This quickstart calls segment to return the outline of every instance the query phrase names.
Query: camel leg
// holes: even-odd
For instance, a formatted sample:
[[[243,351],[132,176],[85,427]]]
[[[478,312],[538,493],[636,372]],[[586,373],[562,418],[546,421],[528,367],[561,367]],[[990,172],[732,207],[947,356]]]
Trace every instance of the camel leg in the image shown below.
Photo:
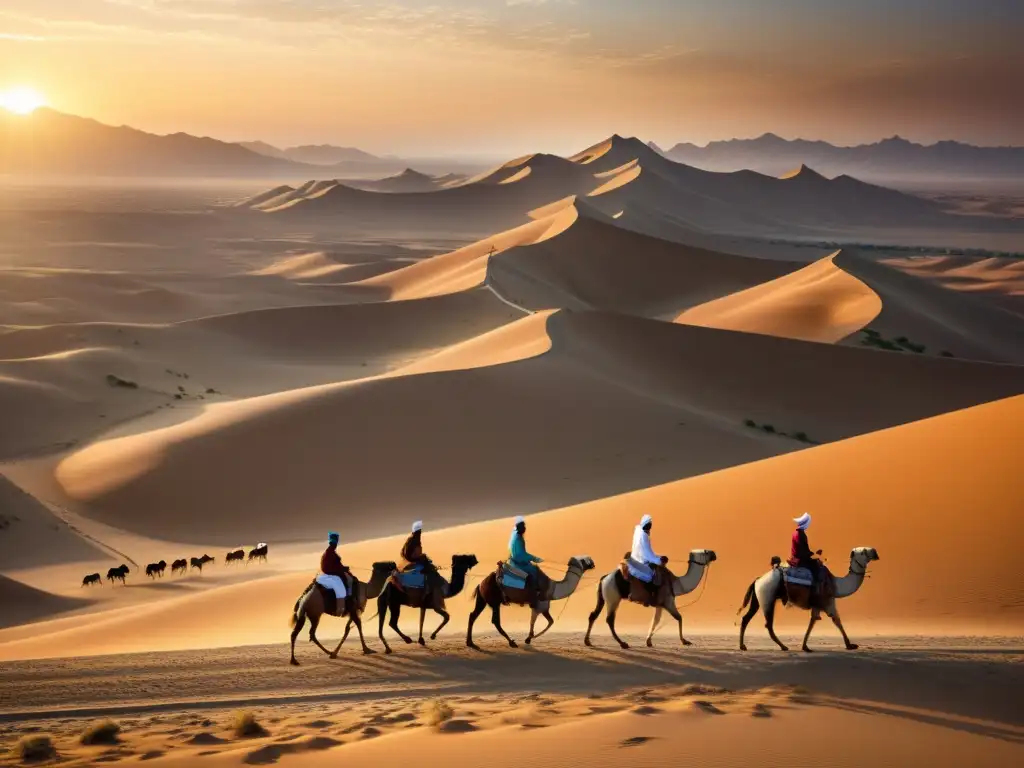
[[[646,639],[646,643],[647,647],[653,647],[653,643],[652,639],[661,620],[663,611],[663,607],[659,605],[656,609],[648,635]]]
[[[525,640],[525,644],[530,645],[534,636],[536,620],[539,614],[538,610],[534,608],[535,609],[531,609],[531,615],[528,635]]]
[[[833,608],[830,617],[835,625],[841,633],[847,650],[855,650],[859,647],[857,644],[851,643],[843,626],[837,611]]]
[[[478,649],[472,638],[472,631],[475,621],[483,611],[486,605],[486,601],[478,591],[476,595],[476,600],[474,608],[469,617],[467,630],[466,645],[473,649]]]
[[[376,653],[366,645],[363,633],[361,619],[358,613],[353,613],[351,619],[357,628],[364,655],[370,655]]]
[[[812,609],[809,622],[802,644],[802,650],[805,652],[812,652],[812,651],[807,644],[815,623],[821,618],[816,610]]]
[[[423,635],[423,629],[425,618],[426,606],[421,606],[420,610],[419,633],[418,643],[422,646],[426,645]]]
[[[622,649],[628,649],[629,645],[618,637],[615,628],[615,618],[617,611],[610,606],[609,607],[609,612],[606,620],[610,629],[612,636],[619,644]]]
[[[385,639],[383,631],[388,611],[388,607],[386,604],[382,605],[380,600],[378,603],[378,636],[384,646],[386,654],[391,654],[392,650]],[[349,620],[349,627],[353,623]],[[346,637],[348,632],[346,628]]]
[[[404,634],[400,629],[398,625],[400,614],[400,605],[394,602],[391,606],[391,618],[389,625],[407,645],[413,642],[412,638]]]
[[[309,640],[322,650],[326,655],[331,656],[331,652],[325,647],[324,647],[316,637],[315,633],[321,617],[310,615],[310,625]]]
[[[550,629],[554,622],[554,620],[551,616],[549,610],[544,610],[541,614],[548,622],[544,629],[543,629],[538,633],[535,634],[533,639],[537,639],[544,634]]]
[[[774,599],[769,605],[764,606],[764,613],[766,621],[766,627],[770,637],[783,651],[789,651],[788,647],[783,644],[776,635],[774,629],[774,624],[775,602]]]
[[[683,636],[682,627],[682,616],[674,604],[671,604],[664,607],[672,617],[676,619],[679,629],[679,637],[683,646],[691,646],[692,642],[688,640]]]
[[[302,609],[299,614],[291,633],[291,657],[290,664],[294,666],[299,666],[299,663],[296,658],[294,653],[295,647],[295,642],[298,635],[304,626],[306,621],[306,614],[304,609]]]
[[[603,595],[601,579],[597,587],[597,603],[595,608],[589,616],[588,628],[584,640],[584,644],[589,647],[593,645],[590,640],[590,635],[592,630],[593,624],[600,615],[605,605],[605,600]]]
[[[431,635],[430,638],[432,640],[436,639],[439,633],[450,620],[450,614],[443,609],[437,608],[435,606],[434,611],[442,616],[442,622]]]
[[[752,593],[751,600],[749,608],[746,614],[742,617],[739,642],[740,650],[745,652],[747,649],[744,640],[745,632],[749,623],[759,610],[760,606],[756,593]]]
[[[334,652],[336,655],[346,640],[350,633],[353,623],[351,617],[347,622],[343,635],[337,647]]]
[[[492,605],[492,623],[502,637],[503,636],[508,642],[510,647],[514,648],[518,647],[517,643],[507,634],[501,625],[500,616],[500,604]]]

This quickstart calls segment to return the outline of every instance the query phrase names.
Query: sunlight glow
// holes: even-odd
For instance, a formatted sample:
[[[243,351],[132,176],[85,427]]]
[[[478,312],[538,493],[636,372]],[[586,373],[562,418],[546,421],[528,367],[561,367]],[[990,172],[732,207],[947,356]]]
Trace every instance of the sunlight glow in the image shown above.
[[[27,115],[46,104],[45,98],[37,91],[28,87],[16,87],[0,93],[0,106],[16,114]]]

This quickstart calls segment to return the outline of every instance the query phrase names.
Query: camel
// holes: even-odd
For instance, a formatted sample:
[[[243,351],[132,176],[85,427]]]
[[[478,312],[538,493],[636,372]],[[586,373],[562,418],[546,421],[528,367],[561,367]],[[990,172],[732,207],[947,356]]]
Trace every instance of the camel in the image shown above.
[[[107,574],[107,580],[111,582],[119,580],[126,586],[126,577],[129,572],[129,567],[125,564],[123,564],[116,568],[109,568]]]
[[[238,549],[236,550],[227,552],[225,556],[225,565],[229,564],[233,562],[244,562],[245,554],[244,549]]]
[[[100,573],[95,573],[84,576],[82,583],[82,587],[93,584],[102,585],[101,577]]]
[[[266,562],[268,553],[268,545],[265,543],[260,543],[252,550],[248,554],[247,562],[250,562],[254,560],[261,560]]]
[[[663,611],[667,611],[678,622],[680,642],[685,646],[693,645],[682,634],[682,617],[675,605],[675,599],[696,589],[700,584],[706,570],[717,558],[714,551],[697,549],[690,552],[687,571],[683,576],[677,577],[665,568],[663,581],[654,605],[655,613],[646,641],[647,647],[653,647],[653,636],[661,620]],[[615,629],[615,616],[621,601],[630,596],[631,584],[619,568],[602,578],[597,588],[597,605],[589,617],[588,629],[584,639],[585,646],[592,646],[590,636],[592,628],[607,602],[608,606],[607,622],[613,637],[624,650],[630,646],[618,636]]]
[[[198,568],[201,574],[205,564],[209,562],[215,562],[215,558],[205,554],[199,558],[194,557],[190,558],[190,564],[192,569]]]
[[[820,611],[824,611],[838,628],[849,651],[857,649],[858,645],[851,643],[843,626],[836,607],[835,600],[853,595],[862,585],[869,563],[880,559],[876,549],[868,547],[858,547],[851,551],[849,573],[841,578],[828,574],[831,584],[831,593],[820,606],[798,606],[811,610],[811,618],[802,643],[802,651],[812,652],[807,643],[814,625],[820,618]],[[760,607],[763,611],[769,636],[784,652],[789,649],[776,636],[773,625],[776,601],[782,601],[784,605],[791,601],[784,580],[781,559],[776,556],[772,558],[772,569],[750,585],[738,613],[750,604],[748,612],[742,617],[739,642],[741,650],[745,651],[744,635],[748,624]]]
[[[413,589],[396,587],[393,578],[385,586],[378,599],[378,611],[379,621],[378,634],[385,648],[385,653],[390,654],[392,650],[384,638],[383,631],[387,613],[391,613],[390,626],[407,645],[414,641],[402,632],[398,625],[401,607],[406,606],[420,609],[419,635],[418,642],[421,646],[425,646],[423,632],[426,610],[430,608],[442,617],[442,621],[429,638],[433,641],[451,618],[445,608],[445,599],[455,597],[463,591],[468,572],[479,563],[475,555],[453,555],[452,560],[452,583],[440,578],[443,588],[442,594],[435,594],[427,589]],[[342,640],[343,644],[350,631],[353,622],[350,618]]]
[[[308,617],[310,624],[309,640],[330,657],[335,660],[345,638],[333,651],[328,651],[316,637],[315,633],[321,619],[326,612],[322,591],[314,580],[304,591],[296,601],[291,618],[292,629],[291,636],[291,656],[290,663],[295,666],[299,665],[294,652],[296,639]],[[378,597],[396,567],[395,562],[378,562],[373,564],[372,573],[369,582],[364,584],[354,577],[350,577],[350,598],[354,597],[355,613],[350,617],[358,631],[364,655],[375,653],[365,643],[360,616],[369,600]],[[341,612],[337,616],[345,616],[345,606],[341,606]]]
[[[172,575],[178,572],[185,573],[188,568],[188,561],[183,558],[173,561],[172,566]]]
[[[555,621],[550,614],[550,602],[568,598],[576,589],[585,573],[594,568],[594,561],[586,555],[569,558],[566,576],[560,581],[547,580],[547,585],[541,598],[531,610],[530,631],[524,643],[528,644],[548,631]],[[492,623],[513,649],[518,647],[501,626],[500,615],[504,598],[517,605],[528,605],[529,597],[525,590],[498,586],[496,572],[486,576],[474,590],[475,605],[469,617],[466,644],[469,648],[480,650],[471,637],[474,623],[485,607],[490,606],[492,613]],[[540,633],[535,633],[535,623],[539,615],[543,615],[548,621],[547,625]]]
[[[162,577],[163,573],[166,568],[166,561],[162,560],[157,563],[151,563],[146,566],[146,575],[151,578],[158,577],[156,576]]]

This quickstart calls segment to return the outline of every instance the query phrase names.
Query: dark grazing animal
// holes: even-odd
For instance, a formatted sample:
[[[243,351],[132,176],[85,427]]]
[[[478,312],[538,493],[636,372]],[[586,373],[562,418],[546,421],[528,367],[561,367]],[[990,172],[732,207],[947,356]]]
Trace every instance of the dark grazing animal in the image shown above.
[[[198,558],[194,557],[190,558],[190,564],[192,569],[198,568],[202,573],[203,566],[208,562],[214,562],[216,559],[205,553],[202,557]]]
[[[267,560],[268,546],[266,543],[260,543],[257,547],[251,550],[248,555],[248,561],[250,562],[254,560],[261,560],[265,562]]]
[[[234,562],[244,562],[245,557],[245,553],[244,549],[239,549],[228,552],[225,557],[225,563],[228,564]]]
[[[98,573],[94,573],[85,576],[82,582],[82,586],[92,585],[94,584],[101,585],[102,583],[101,575]]]
[[[161,578],[167,566],[166,561],[162,560],[157,563],[148,564],[146,568],[146,575],[152,578],[159,576]]]
[[[186,572],[188,568],[188,561],[183,558],[182,559],[178,559],[173,562],[171,567],[172,575],[180,571],[182,573]]]
[[[126,584],[126,577],[129,572],[128,565],[123,564],[116,568],[110,568],[107,573],[107,580],[112,582],[119,580],[124,584]]]

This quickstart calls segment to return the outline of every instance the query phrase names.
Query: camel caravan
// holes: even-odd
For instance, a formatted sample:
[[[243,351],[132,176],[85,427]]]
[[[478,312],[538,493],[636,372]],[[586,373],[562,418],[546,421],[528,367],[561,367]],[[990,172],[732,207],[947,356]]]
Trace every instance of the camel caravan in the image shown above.
[[[340,535],[331,531],[320,564],[320,572],[296,600],[291,616],[291,664],[298,666],[294,643],[308,620],[310,624],[309,641],[334,660],[355,625],[364,654],[376,653],[366,644],[361,619],[369,600],[377,600],[378,636],[388,654],[393,652],[384,635],[385,622],[407,645],[414,642],[397,625],[402,607],[419,609],[419,645],[426,645],[423,626],[428,609],[441,616],[441,622],[429,637],[433,641],[450,620],[445,601],[463,592],[470,572],[479,562],[473,554],[453,555],[450,581],[444,579],[424,551],[422,542],[423,522],[416,521],[402,548],[400,561],[374,562],[368,582],[361,582],[341,560],[338,550]],[[823,613],[833,619],[848,649],[855,650],[840,621],[835,600],[855,593],[863,582],[869,563],[880,559],[875,548],[859,547],[852,550],[848,575],[834,577],[819,558],[822,550],[811,552],[806,533],[812,518],[806,514],[796,519],[790,558],[785,564],[778,556],[771,559],[771,570],[750,584],[739,612],[750,606],[741,623],[739,647],[745,651],[744,635],[748,624],[759,609],[763,610],[768,634],[784,650],[789,650],[774,634],[775,603],[810,611],[811,619],[801,647],[805,652],[813,626]],[[666,611],[678,624],[681,645],[693,645],[683,636],[682,619],[675,599],[698,589],[718,555],[710,549],[693,549],[689,554],[686,572],[677,577],[667,566],[668,557],[656,554],[651,543],[652,517],[645,514],[634,530],[632,551],[626,553],[618,568],[597,580],[597,605],[590,615],[584,643],[590,647],[593,625],[607,606],[607,622],[612,636],[624,650],[630,647],[616,634],[615,616],[623,600],[655,610],[646,641],[648,648]],[[465,644],[474,650],[473,627],[480,614],[489,607],[493,626],[512,648],[519,647],[501,625],[501,608],[515,605],[531,609],[527,645],[547,632],[555,622],[550,612],[552,602],[569,599],[595,563],[586,555],[571,557],[561,580],[550,579],[538,566],[544,560],[528,552],[525,541],[526,525],[524,517],[517,517],[509,540],[509,556],[484,576],[470,594],[474,604],[468,622]],[[344,634],[335,649],[329,651],[315,635],[323,615],[348,618]],[[547,625],[536,633],[536,620],[543,615]]]
[[[235,562],[268,562],[268,543],[261,542],[247,552],[243,548],[226,553],[225,565]],[[205,565],[216,562],[216,558],[204,553],[201,557],[182,558],[173,561],[170,566],[172,575],[183,574],[196,570],[201,574]],[[127,586],[126,576],[131,572],[126,563],[118,567],[109,569],[106,577],[108,582],[120,581],[122,585]],[[153,580],[163,577],[168,565],[165,560],[147,564],[145,568],[145,575]],[[102,585],[103,580],[99,572],[84,576],[82,586]]]

